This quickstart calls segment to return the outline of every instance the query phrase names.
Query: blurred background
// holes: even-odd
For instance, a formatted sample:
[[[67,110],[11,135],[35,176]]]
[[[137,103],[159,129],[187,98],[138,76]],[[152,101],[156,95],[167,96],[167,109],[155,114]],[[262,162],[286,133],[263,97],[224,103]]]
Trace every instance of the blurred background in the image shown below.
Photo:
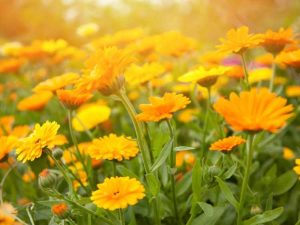
[[[73,44],[79,44],[83,41],[76,33],[76,29],[81,25],[92,22],[98,24],[99,30],[97,34],[99,36],[113,33],[120,30],[132,28],[141,28],[153,34],[165,31],[177,30],[186,35],[197,38],[200,42],[211,43],[215,43],[219,37],[224,36],[227,30],[234,27],[245,25],[249,26],[251,31],[256,32],[263,32],[269,28],[276,29],[280,27],[292,26],[295,31],[299,31],[300,25],[300,0],[0,0],[0,43],[6,40],[15,41],[29,42],[33,39],[39,39],[62,38]]]

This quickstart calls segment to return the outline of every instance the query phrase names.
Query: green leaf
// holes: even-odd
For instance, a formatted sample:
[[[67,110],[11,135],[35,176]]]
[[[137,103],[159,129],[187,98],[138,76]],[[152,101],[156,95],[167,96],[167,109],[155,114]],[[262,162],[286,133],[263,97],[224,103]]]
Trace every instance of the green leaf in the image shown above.
[[[224,212],[225,211],[225,207],[213,207],[213,213],[212,215],[202,214],[198,217],[193,220],[192,225],[215,225],[218,221]]]
[[[174,140],[173,138],[171,139],[170,140],[166,145],[165,143],[165,145],[159,154],[157,158],[151,168],[152,173],[153,172],[157,170],[167,159],[171,152]]]
[[[273,181],[271,186],[272,188],[273,195],[280,195],[285,193],[292,188],[297,181],[298,177],[297,176],[294,172],[290,170],[290,171],[287,172],[278,177]]]
[[[147,183],[149,187],[150,191],[153,196],[157,196],[160,190],[160,184],[159,182],[153,173],[148,173],[150,174],[146,174],[146,177]]]
[[[237,211],[238,207],[239,203],[238,203],[230,189],[226,183],[218,177],[217,176],[215,177],[218,183],[221,190],[225,197],[235,208]]]
[[[300,220],[298,220],[298,222],[294,225],[300,225]]]
[[[213,211],[214,211],[213,207],[209,204],[205,202],[198,202],[198,204],[206,215],[210,217],[213,215]]]
[[[279,217],[282,213],[284,209],[282,208],[284,207],[280,207],[275,209],[266,211],[264,213],[256,215],[249,219],[243,222],[243,225],[254,225],[266,223],[274,220]]]
[[[231,176],[232,178],[232,176],[235,172],[237,168],[237,163],[234,163],[224,174],[223,176],[222,176],[224,180],[229,179]]]
[[[195,164],[193,169],[192,176],[192,186],[193,194],[195,198],[196,202],[197,201],[202,198],[201,197],[200,194],[201,196],[202,180],[202,172],[201,174],[202,169],[201,167],[200,160],[198,159]]]
[[[187,192],[190,187],[191,187],[192,181],[191,176],[192,178],[192,174],[193,173],[189,172],[184,175],[182,180],[180,180],[180,182],[176,184],[176,196],[178,197]]]
[[[175,146],[175,151],[179,151],[177,152],[182,151],[194,150],[195,148],[194,147],[182,146],[177,146],[176,148]]]
[[[123,176],[127,176],[133,178],[137,178],[135,179],[139,180],[139,177],[130,170],[126,168],[126,167],[122,165],[118,165],[117,167],[117,171]]]

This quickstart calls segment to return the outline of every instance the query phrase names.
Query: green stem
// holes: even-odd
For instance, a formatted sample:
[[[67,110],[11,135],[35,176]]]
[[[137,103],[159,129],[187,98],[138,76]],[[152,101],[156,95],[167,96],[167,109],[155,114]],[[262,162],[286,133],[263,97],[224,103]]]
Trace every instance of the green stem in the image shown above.
[[[125,220],[124,213],[123,209],[119,209],[119,213],[120,225],[125,225]]]
[[[208,123],[210,109],[211,93],[211,89],[212,88],[208,87],[208,98],[206,102],[206,108],[204,124],[201,144],[201,148],[199,158],[202,159],[205,155],[206,145],[205,141],[207,133]]]
[[[243,52],[241,55],[242,62],[244,74],[244,77],[245,75],[244,79],[246,86],[246,90],[250,90],[249,77],[249,76],[245,60],[245,56]]]
[[[0,185],[0,205],[4,204],[3,203],[3,187],[6,180],[6,179],[10,173],[17,165],[17,163],[16,163],[12,165],[11,165],[9,169],[7,170],[2,179]]]
[[[112,165],[112,172],[113,176],[117,176],[116,163],[114,160],[111,161]]]
[[[34,221],[31,214],[29,210],[29,205],[27,208],[26,206],[26,211],[28,216],[30,220],[31,225],[35,225]]]
[[[276,64],[274,59],[273,58],[272,67],[272,73],[269,85],[269,91],[272,92],[273,91],[275,76],[276,68]]]
[[[84,171],[86,172],[89,184],[89,185],[92,189],[93,185],[93,182],[91,178],[93,176],[90,176],[89,171],[93,171],[90,169],[90,170],[88,169],[81,153],[79,149],[77,140],[74,134],[72,126],[72,111],[70,110],[68,110],[68,118],[69,130],[73,144],[74,144],[77,155],[80,162],[83,166]]]
[[[246,166],[241,189],[239,202],[238,215],[237,224],[240,225],[242,224],[242,220],[244,207],[246,192],[249,181],[250,174],[253,158],[254,151],[253,144],[254,135],[250,134],[249,134],[247,139],[246,152]]]
[[[179,213],[177,205],[176,195],[175,178],[175,174],[170,173],[171,185],[172,199],[173,203],[173,207],[175,218],[179,225],[180,223],[181,225],[181,218],[179,217]],[[175,139],[176,139],[174,130],[169,120],[166,120],[168,126],[171,139],[173,139],[173,141],[170,158],[170,166],[171,170],[176,169],[175,162],[176,164],[176,153],[174,147],[175,145],[176,147]]]

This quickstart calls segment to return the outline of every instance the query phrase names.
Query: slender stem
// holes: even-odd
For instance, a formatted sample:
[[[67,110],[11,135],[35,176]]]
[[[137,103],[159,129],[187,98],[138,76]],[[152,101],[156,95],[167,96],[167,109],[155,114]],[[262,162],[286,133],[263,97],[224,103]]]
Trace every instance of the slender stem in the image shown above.
[[[84,129],[85,133],[88,135],[91,140],[93,140],[95,138],[93,134],[91,133],[89,129],[87,129],[85,125],[77,115],[78,114],[74,113],[74,118],[76,118],[76,119],[79,123]]]
[[[125,220],[124,213],[123,209],[119,209],[119,213],[120,225],[125,225]]]
[[[8,170],[7,170],[2,179],[0,185],[0,205],[4,204],[3,203],[3,187],[6,180],[6,179],[10,173],[17,165],[17,163],[16,163],[12,165],[11,166]]]
[[[243,52],[241,55],[242,62],[244,74],[244,77],[245,75],[244,79],[246,86],[246,90],[249,90],[250,88],[249,80],[249,76],[245,60],[245,56]]]
[[[198,88],[198,84],[195,82],[192,90],[191,91],[191,98],[194,105],[197,109],[201,109],[200,105],[197,99]]]
[[[93,182],[91,178],[93,176],[89,176],[89,171],[92,171],[88,169],[81,153],[79,149],[77,140],[74,134],[72,126],[72,111],[70,110],[68,110],[68,118],[69,130],[73,144],[74,144],[77,155],[79,160],[83,166],[83,168],[85,171],[86,172],[90,187],[93,187]]]
[[[253,146],[253,142],[254,136],[255,135],[249,134],[247,139],[246,152],[246,166],[244,176],[243,178],[241,190],[239,202],[238,215],[237,224],[240,225],[242,224],[243,211],[244,209],[245,196],[249,180],[252,163],[254,150]]]
[[[205,155],[206,145],[205,141],[207,133],[208,123],[210,109],[211,93],[211,89],[212,88],[208,87],[208,98],[206,102],[206,107],[205,118],[203,128],[202,140],[201,143],[200,158],[201,160]]]
[[[26,211],[28,216],[30,220],[31,225],[35,225],[34,221],[31,214],[29,210],[29,205],[27,208],[26,206]]]
[[[179,213],[177,205],[176,195],[175,178],[175,174],[171,174],[170,172],[171,186],[171,187],[173,206],[174,214],[177,222],[180,224],[181,224],[181,218],[179,217]],[[171,171],[174,167],[175,169],[176,157],[176,153],[174,147],[176,145],[175,143],[175,139],[176,139],[174,130],[169,120],[166,120],[168,127],[171,139],[173,139],[173,141],[170,158],[170,165]]]
[[[276,66],[275,59],[273,59],[272,66],[272,73],[269,85],[269,91],[271,92],[273,91],[275,76],[276,70]]]
[[[117,176],[116,163],[114,160],[111,161],[112,165],[112,172],[113,176]]]

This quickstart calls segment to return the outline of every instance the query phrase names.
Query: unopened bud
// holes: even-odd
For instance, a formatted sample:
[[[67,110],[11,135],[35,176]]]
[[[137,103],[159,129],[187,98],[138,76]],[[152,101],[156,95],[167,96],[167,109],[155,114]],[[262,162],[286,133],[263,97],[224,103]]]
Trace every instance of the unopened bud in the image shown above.
[[[56,182],[57,178],[56,180],[56,175],[52,173],[52,172],[47,169],[45,169],[39,174],[39,178],[38,181],[41,188],[51,188],[55,186]]]
[[[55,159],[60,160],[63,155],[63,150],[59,148],[55,148],[52,152],[52,155]]]
[[[60,203],[53,205],[51,209],[53,214],[54,215],[61,219],[66,219],[70,214],[70,210],[69,206],[66,203],[62,202],[64,203]]]

